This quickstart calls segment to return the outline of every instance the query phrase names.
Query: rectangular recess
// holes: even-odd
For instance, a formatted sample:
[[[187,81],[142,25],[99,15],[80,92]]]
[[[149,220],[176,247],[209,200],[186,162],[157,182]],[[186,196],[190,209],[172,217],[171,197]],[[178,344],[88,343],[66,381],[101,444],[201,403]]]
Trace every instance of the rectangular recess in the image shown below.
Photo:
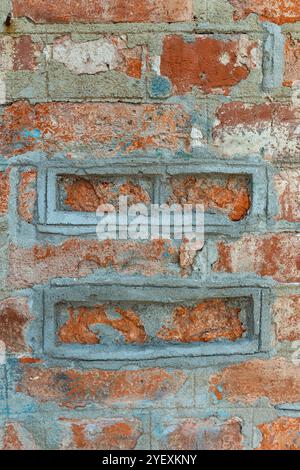
[[[44,301],[44,349],[46,353],[53,357],[88,360],[113,361],[133,361],[182,357],[221,356],[226,357],[235,355],[259,353],[264,347],[261,334],[261,318],[263,306],[262,297],[262,289],[245,287],[224,289],[187,287],[125,286],[112,284],[102,286],[52,287],[45,292]],[[109,341],[109,334],[103,343],[86,344],[65,342],[66,336],[61,335],[61,327],[66,324],[64,316],[62,323],[60,315],[66,312],[65,306],[70,304],[75,308],[84,307],[83,315],[87,313],[87,309],[97,306],[99,313],[99,306],[118,306],[124,311],[126,306],[133,310],[138,306],[143,306],[148,325],[145,329],[147,333],[147,340],[141,343],[128,343],[124,340],[120,342]],[[192,310],[193,306],[214,300],[223,302],[233,306],[243,305],[243,321],[247,332],[245,336],[241,336],[233,341],[215,338],[211,341],[182,342],[177,340],[157,340],[155,333],[149,338],[149,330],[161,331],[161,325],[171,325],[164,321],[169,312],[174,313],[174,308],[190,306],[192,315],[196,314]],[[159,316],[161,311],[165,317],[163,321]],[[136,328],[136,323],[133,331],[138,334]],[[63,333],[71,333],[65,329]],[[60,338],[56,335],[60,331]]]
[[[45,192],[46,197],[39,196],[39,230],[44,232],[68,234],[73,234],[75,227],[82,233],[95,233],[95,227],[98,221],[95,213],[87,211],[78,211],[61,204],[62,195],[57,183],[63,178],[78,179],[82,178],[86,181],[106,181],[126,181],[142,187],[148,184],[152,186],[149,203],[160,204],[168,203],[170,183],[171,179],[190,177],[208,179],[207,187],[213,186],[214,181],[223,181],[224,196],[226,200],[226,184],[231,178],[247,182],[249,188],[250,208],[247,214],[242,214],[241,220],[230,220],[230,210],[222,209],[221,204],[213,204],[205,214],[205,226],[206,232],[227,233],[239,233],[257,227],[257,224],[265,224],[266,195],[267,187],[266,170],[264,165],[255,164],[247,164],[243,162],[219,162],[215,164],[207,161],[195,164],[192,159],[184,164],[176,162],[165,163],[146,160],[145,162],[127,163],[120,164],[116,162],[105,165],[103,161],[100,165],[81,168],[59,167],[43,169],[39,178],[39,190]],[[217,196],[222,198],[222,194]]]

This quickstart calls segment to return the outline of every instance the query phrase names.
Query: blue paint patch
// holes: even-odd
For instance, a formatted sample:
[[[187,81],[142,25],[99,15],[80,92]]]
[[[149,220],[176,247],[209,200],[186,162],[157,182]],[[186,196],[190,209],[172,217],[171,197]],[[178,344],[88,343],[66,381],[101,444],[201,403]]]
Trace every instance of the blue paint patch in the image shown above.
[[[149,88],[148,86],[150,96],[153,98],[165,98],[169,97],[172,91],[172,85],[170,81],[167,77],[159,76],[155,76],[149,80]]]
[[[27,130],[29,129],[25,129],[21,132],[21,136],[27,138],[39,139],[41,137],[41,133],[39,129]]]

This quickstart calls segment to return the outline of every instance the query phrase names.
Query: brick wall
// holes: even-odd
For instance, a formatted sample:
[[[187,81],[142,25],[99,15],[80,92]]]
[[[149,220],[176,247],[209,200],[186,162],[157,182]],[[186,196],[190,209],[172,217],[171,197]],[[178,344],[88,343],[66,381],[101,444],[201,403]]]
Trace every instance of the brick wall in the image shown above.
[[[0,339],[7,352],[0,365],[0,448],[10,449],[300,449],[300,59],[300,9],[298,0],[165,0],[64,0],[1,0],[0,15]],[[190,252],[183,243],[159,240],[97,240],[94,212],[100,203],[117,204],[119,194],[128,195],[130,203],[200,203],[205,205],[205,244],[201,250]]]

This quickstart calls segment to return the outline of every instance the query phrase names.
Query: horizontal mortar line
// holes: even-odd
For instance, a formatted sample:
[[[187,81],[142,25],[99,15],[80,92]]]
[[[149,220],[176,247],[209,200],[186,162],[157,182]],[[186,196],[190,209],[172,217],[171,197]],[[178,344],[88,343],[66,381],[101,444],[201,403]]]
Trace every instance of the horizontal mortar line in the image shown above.
[[[203,22],[199,23],[193,22],[182,22],[158,23],[146,22],[126,23],[122,22],[100,23],[89,22],[65,23],[35,23],[31,21],[26,24],[20,24],[20,18],[15,18],[13,20],[14,32],[8,31],[4,28],[0,33],[0,35],[12,35],[10,36],[29,34],[37,35],[46,34],[53,34],[69,32],[89,34],[100,33],[115,33],[120,35],[128,33],[137,35],[149,32],[162,33],[194,33],[199,34],[203,33],[214,34],[220,33],[225,34],[232,34],[241,33],[266,35],[262,27],[258,27],[254,28],[249,26],[234,24],[227,25],[223,23],[213,23]]]
[[[73,281],[69,284],[66,284],[70,278],[63,279],[59,278],[50,281],[50,289],[61,288],[65,288],[66,289],[78,286],[100,288],[103,286],[114,286],[121,285],[125,287],[145,287],[161,289],[164,287],[173,288],[171,289],[179,288],[200,289],[204,290],[209,289],[224,290],[241,288],[241,290],[264,289],[268,289],[271,287],[277,287],[275,281],[269,280],[262,278],[245,279],[244,283],[235,275],[235,279],[227,280],[221,279],[215,280],[192,279],[184,281],[176,278],[149,280],[145,278],[140,279],[127,277],[127,279],[123,279],[119,277],[113,279],[103,278],[100,276],[98,280],[90,279],[80,279]],[[250,283],[251,280],[253,284]]]
[[[258,350],[250,353],[248,352],[244,353],[240,351],[232,353],[227,352],[214,354],[207,354],[199,353],[198,355],[195,353],[191,355],[188,351],[184,351],[185,345],[182,345],[182,355],[177,355],[157,356],[153,358],[149,358],[133,359],[127,357],[115,359],[83,358],[79,356],[73,356],[70,351],[70,355],[62,355],[58,353],[56,356],[51,350],[50,354],[44,353],[45,357],[51,357],[52,359],[74,361],[74,360],[82,362],[102,362],[106,363],[110,362],[123,363],[123,362],[130,363],[138,363],[150,361],[154,361],[159,362],[163,360],[169,361],[176,360],[180,361],[181,358],[194,361],[203,359],[222,360],[222,363],[226,363],[226,359],[231,358],[234,360],[237,359],[237,360],[241,357],[255,357],[269,355],[271,353]],[[188,355],[184,356],[185,352]]]

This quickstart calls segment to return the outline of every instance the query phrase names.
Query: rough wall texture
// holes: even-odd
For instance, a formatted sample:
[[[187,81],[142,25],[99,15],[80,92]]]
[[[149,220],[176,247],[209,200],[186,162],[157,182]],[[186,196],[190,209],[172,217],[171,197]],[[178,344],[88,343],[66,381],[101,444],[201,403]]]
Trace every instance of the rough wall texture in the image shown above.
[[[0,13],[0,339],[7,356],[0,363],[0,449],[300,449],[300,9],[299,0],[79,0],[1,0]],[[94,211],[101,202],[117,204],[118,194],[128,195],[130,203],[203,203],[207,211],[204,248],[193,253],[175,241],[96,240]]]

